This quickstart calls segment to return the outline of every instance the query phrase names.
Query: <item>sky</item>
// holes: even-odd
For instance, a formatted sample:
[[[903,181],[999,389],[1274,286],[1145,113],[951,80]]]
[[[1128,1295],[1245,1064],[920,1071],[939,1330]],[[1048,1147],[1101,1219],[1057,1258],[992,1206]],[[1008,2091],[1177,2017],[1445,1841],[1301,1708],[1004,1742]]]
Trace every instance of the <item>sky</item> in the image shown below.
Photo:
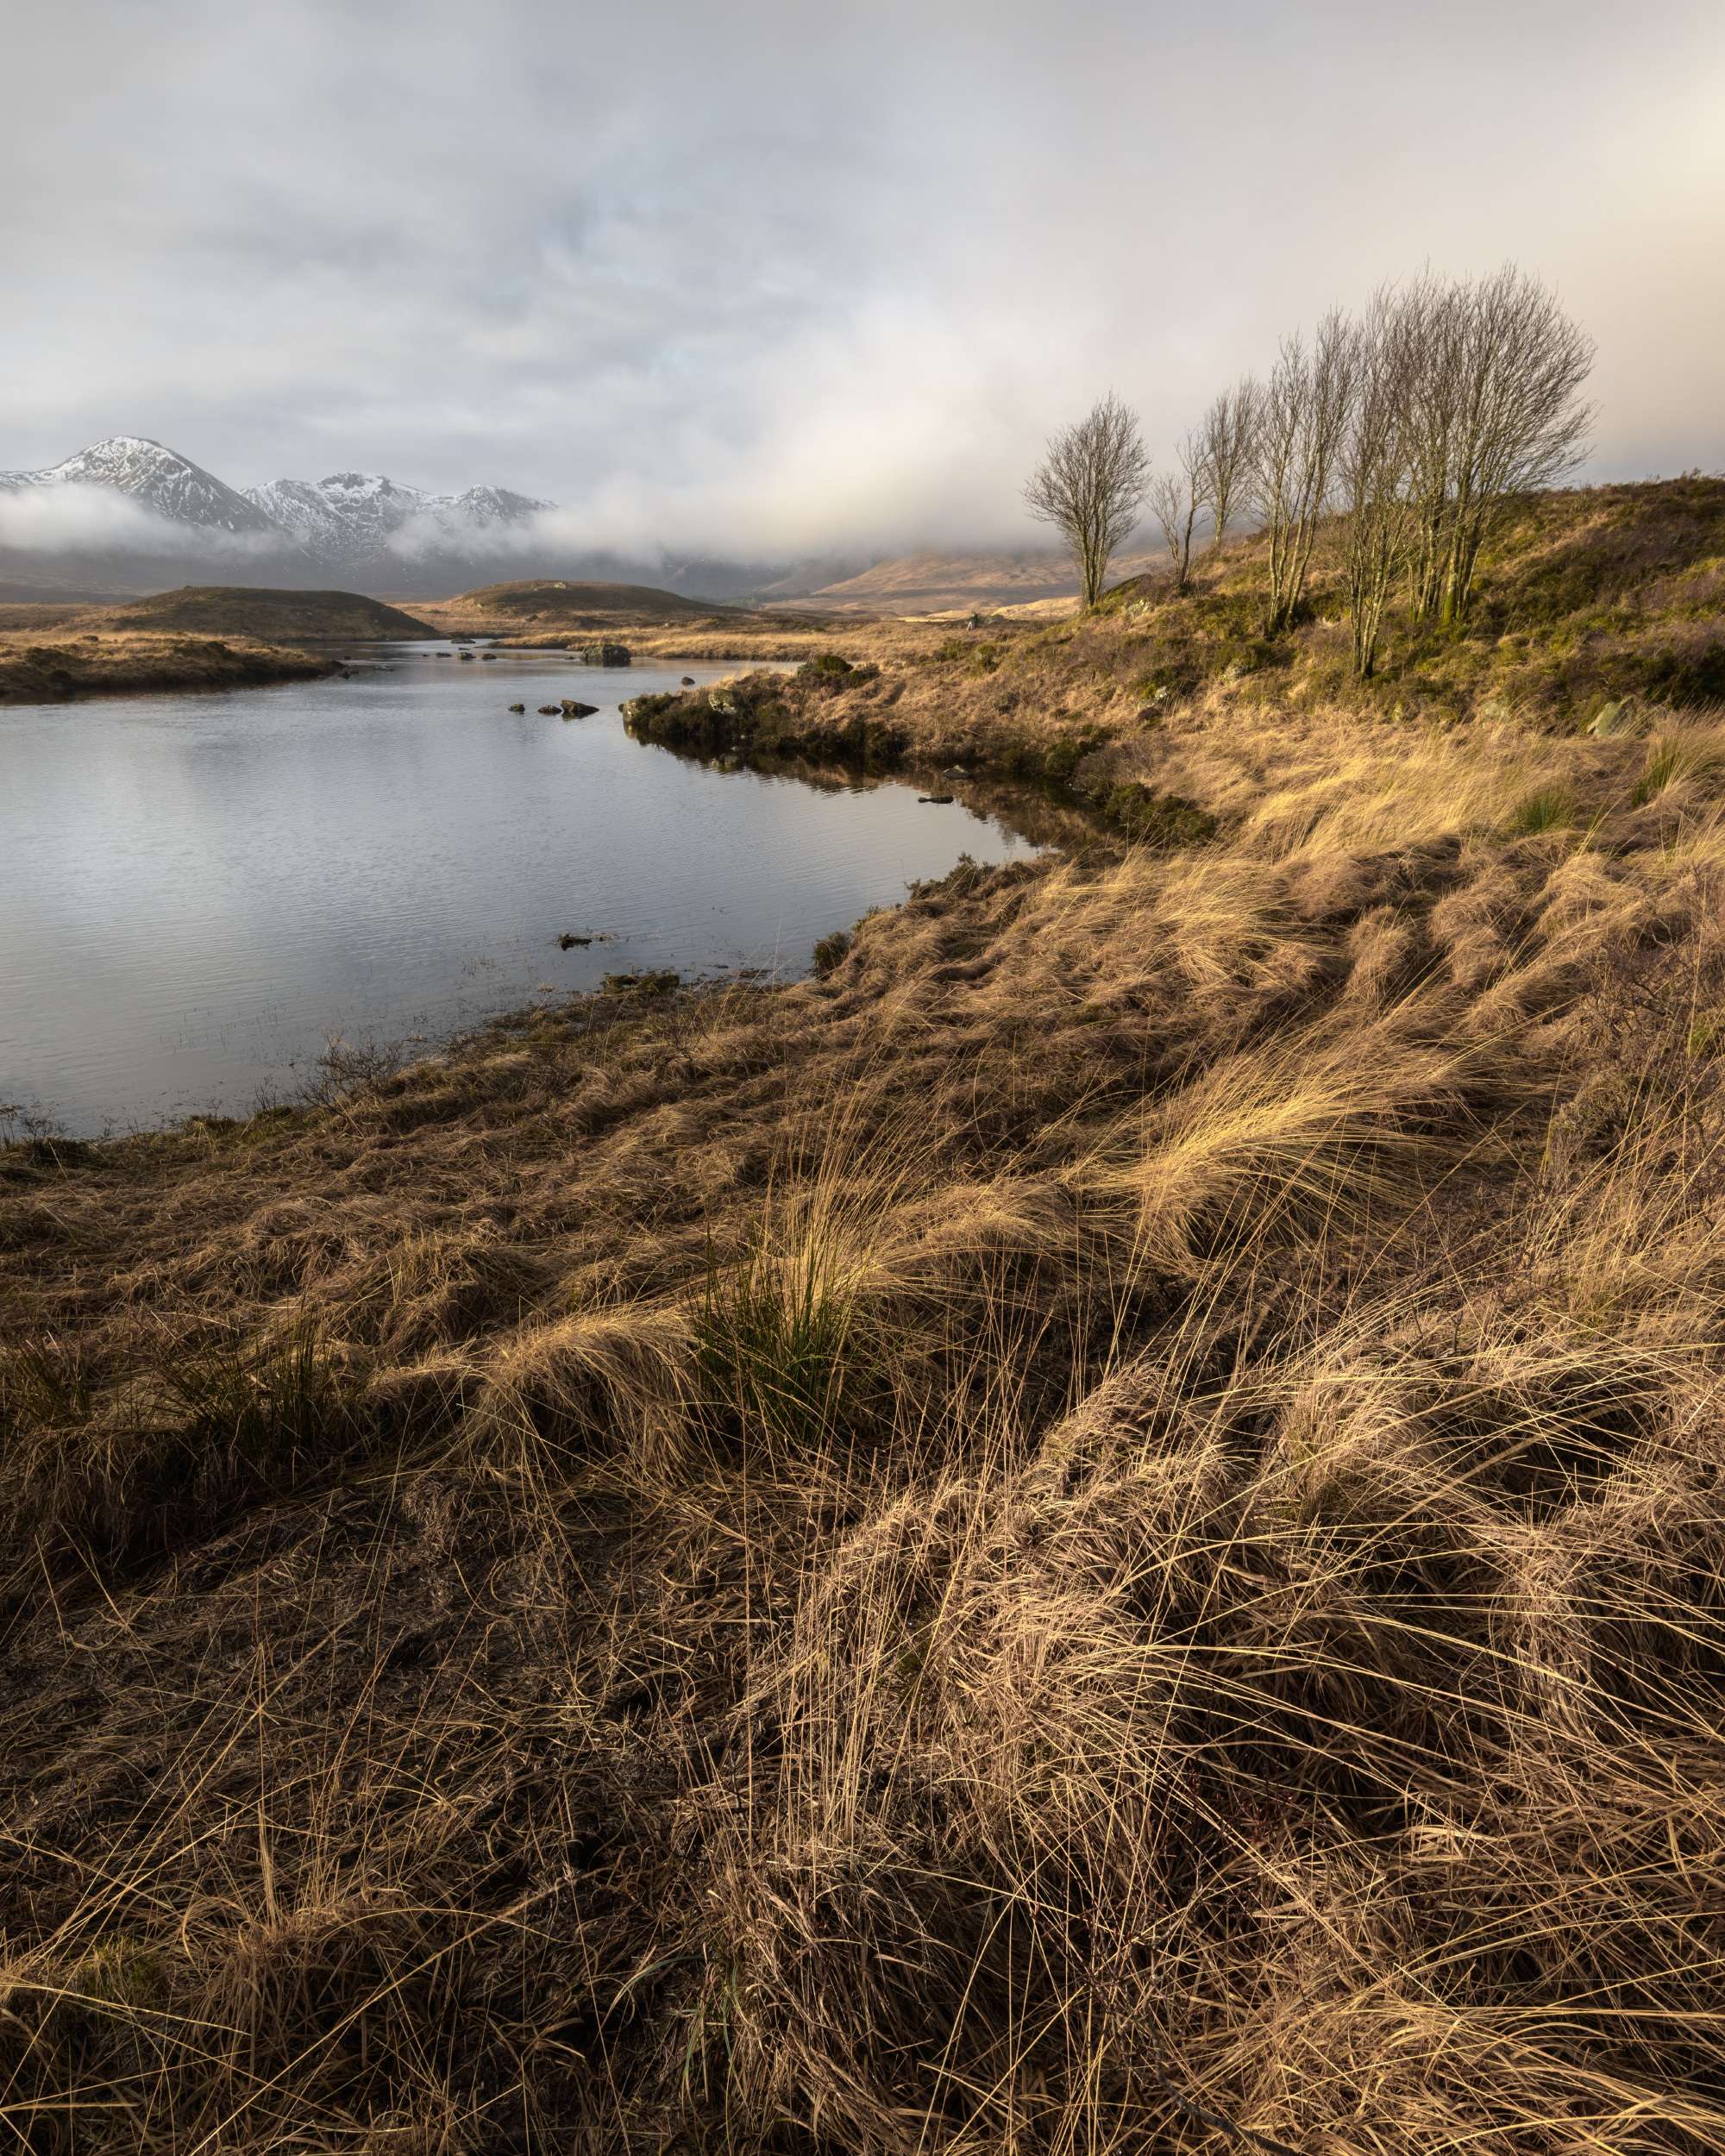
[[[1598,342],[1590,478],[1725,468],[1725,7],[1717,0],[1091,0],[1091,5],[640,0],[599,9],[582,1],[63,0],[11,16],[0,167],[0,468],[47,465],[112,432],[160,438],[236,486],[358,467],[439,490],[494,483],[557,501],[592,546],[699,549],[740,558],[1035,541],[1019,490],[1047,434],[1110,387],[1136,406],[1157,457],[1223,385],[1270,360],[1280,334],[1420,267],[1469,275],[1511,259],[1550,282]]]

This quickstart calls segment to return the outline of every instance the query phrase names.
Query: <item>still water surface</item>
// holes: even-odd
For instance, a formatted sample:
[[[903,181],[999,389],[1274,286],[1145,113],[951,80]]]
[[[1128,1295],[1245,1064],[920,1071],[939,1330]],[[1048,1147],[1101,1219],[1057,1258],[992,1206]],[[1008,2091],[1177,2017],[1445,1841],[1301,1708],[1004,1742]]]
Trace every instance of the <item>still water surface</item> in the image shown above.
[[[425,647],[394,647],[353,678],[211,695],[172,695],[15,708],[0,713],[0,1097],[82,1135],[293,1095],[334,1037],[356,1044],[433,1043],[491,1014],[598,985],[605,973],[673,968],[687,975],[743,964],[802,973],[815,940],[969,855],[993,862],[1028,854],[1028,842],[963,806],[919,805],[912,785],[828,791],[794,779],[708,768],[628,738],[617,710],[624,698],[736,670],[678,664],[599,671],[536,653],[463,664]],[[599,705],[598,717],[567,724],[534,708],[565,696]],[[607,939],[561,952],[560,931]]]

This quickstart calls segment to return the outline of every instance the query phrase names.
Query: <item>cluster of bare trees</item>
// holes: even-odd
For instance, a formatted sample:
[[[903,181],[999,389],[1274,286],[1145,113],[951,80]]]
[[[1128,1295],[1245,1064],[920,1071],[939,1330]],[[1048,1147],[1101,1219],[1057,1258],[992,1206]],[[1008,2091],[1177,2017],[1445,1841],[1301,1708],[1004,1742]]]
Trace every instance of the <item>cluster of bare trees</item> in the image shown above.
[[[1189,582],[1195,531],[1207,514],[1218,546],[1237,518],[1250,515],[1266,540],[1265,630],[1284,629],[1300,609],[1322,521],[1339,516],[1357,671],[1372,673],[1388,607],[1399,590],[1415,619],[1460,624],[1471,605],[1482,548],[1511,496],[1556,484],[1583,456],[1590,413],[1578,394],[1592,364],[1593,343],[1539,281],[1510,265],[1480,280],[1421,277],[1380,291],[1358,317],[1333,310],[1311,335],[1285,338],[1265,379],[1246,379],[1215,398],[1164,474],[1152,474],[1134,416],[1112,396],[1054,442],[1026,492],[1034,512],[1063,530],[1079,561],[1086,605],[1100,596],[1109,556],[1132,529],[1147,495],[1168,545],[1178,589]]]

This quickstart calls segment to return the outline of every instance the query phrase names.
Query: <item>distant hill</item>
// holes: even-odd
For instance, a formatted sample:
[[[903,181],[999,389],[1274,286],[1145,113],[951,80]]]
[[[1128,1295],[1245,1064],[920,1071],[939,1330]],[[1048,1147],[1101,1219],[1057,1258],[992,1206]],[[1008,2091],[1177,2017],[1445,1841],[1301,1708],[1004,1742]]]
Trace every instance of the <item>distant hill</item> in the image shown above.
[[[787,594],[775,603],[787,607],[828,611],[915,614],[965,609],[991,609],[1076,596],[1079,585],[1069,559],[1051,549],[1019,553],[945,554],[925,551],[881,561],[857,574],[802,594]],[[1161,562],[1160,555],[1142,552],[1117,557],[1111,574],[1120,578],[1151,572]]]
[[[639,584],[544,580],[500,583],[475,588],[447,601],[426,605],[425,613],[447,628],[479,627],[486,624],[541,632],[590,628],[649,628],[699,621],[717,624],[750,618],[742,610]]]
[[[656,587],[635,584],[549,580],[502,583],[480,587],[461,595],[451,604],[467,604],[494,612],[523,617],[555,615],[589,619],[659,621],[703,617],[740,611]]]
[[[108,630],[169,631],[294,641],[331,641],[427,638],[441,633],[428,624],[383,602],[348,592],[283,590],[230,586],[190,586],[125,603],[91,616],[91,625]]]

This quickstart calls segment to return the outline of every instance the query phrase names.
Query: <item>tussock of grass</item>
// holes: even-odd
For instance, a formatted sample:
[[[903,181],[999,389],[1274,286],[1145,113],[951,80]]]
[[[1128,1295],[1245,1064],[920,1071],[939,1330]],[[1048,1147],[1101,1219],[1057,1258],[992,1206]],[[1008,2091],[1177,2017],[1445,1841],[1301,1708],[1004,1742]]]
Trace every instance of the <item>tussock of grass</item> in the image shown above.
[[[332,1071],[326,1105],[78,1150],[0,1151],[0,1501],[9,1540],[0,1711],[0,2121],[34,2151],[741,2147],[902,2156],[1245,2148],[1699,2156],[1725,2142],[1722,1300],[1725,1302],[1725,852],[1716,724],[1694,713],[1670,739],[1368,724],[1317,708],[1255,730],[1202,702],[1080,760],[1216,819],[1205,840],[957,871],[859,926],[811,981],[575,999],[416,1066]],[[1557,793],[1583,846],[1515,805]],[[822,688],[831,709],[894,682]]]

